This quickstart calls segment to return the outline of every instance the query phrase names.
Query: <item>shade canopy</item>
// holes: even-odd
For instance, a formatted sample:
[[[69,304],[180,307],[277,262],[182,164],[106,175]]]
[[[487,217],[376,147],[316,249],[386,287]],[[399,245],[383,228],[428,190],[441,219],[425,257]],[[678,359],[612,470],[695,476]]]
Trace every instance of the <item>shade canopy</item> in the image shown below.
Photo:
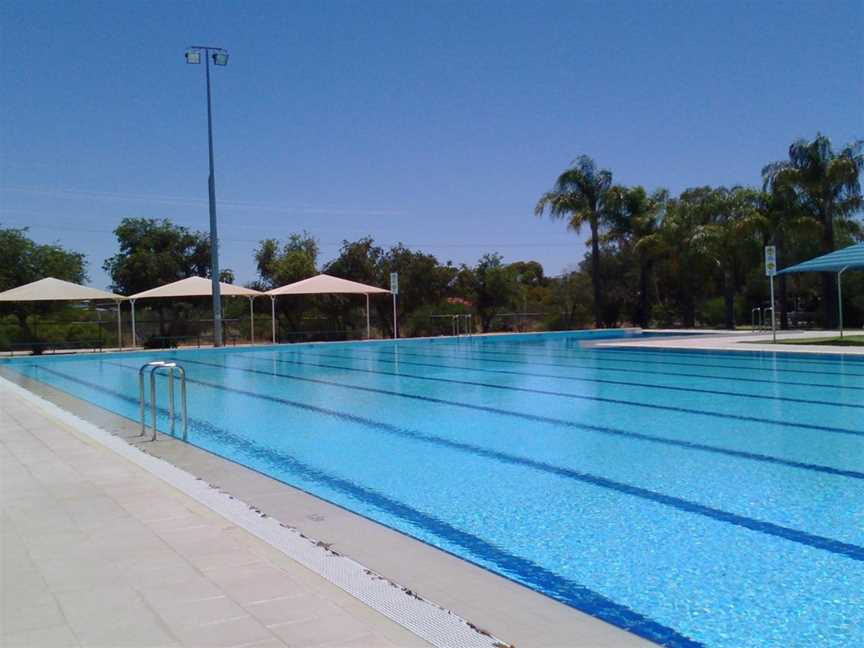
[[[390,294],[389,290],[324,274],[319,275],[267,291],[268,296],[312,294]]]
[[[128,298],[133,300],[151,298],[176,298],[212,296],[212,279],[194,276],[132,295]],[[253,297],[263,295],[261,292],[240,286],[220,282],[220,291],[222,296],[238,296]]]
[[[0,301],[8,302],[25,301],[53,301],[126,300],[124,296],[58,279],[51,277],[47,277],[0,293]]]
[[[859,243],[809,260],[782,270],[777,274],[782,274],[806,272],[841,272],[848,269],[864,268],[864,243]]]

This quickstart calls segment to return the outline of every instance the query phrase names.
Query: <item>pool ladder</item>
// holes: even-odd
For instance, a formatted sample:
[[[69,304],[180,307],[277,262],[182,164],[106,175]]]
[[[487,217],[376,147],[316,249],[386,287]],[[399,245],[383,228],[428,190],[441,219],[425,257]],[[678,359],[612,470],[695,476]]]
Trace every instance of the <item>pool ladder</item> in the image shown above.
[[[139,395],[141,431],[139,436],[144,436],[146,432],[145,409],[145,396],[144,373],[149,367],[150,373],[150,396],[152,427],[152,434],[151,441],[155,441],[157,433],[157,405],[156,374],[160,371],[166,371],[168,386],[170,432],[173,436],[175,429],[175,403],[174,380],[175,372],[179,373],[181,388],[182,426],[182,440],[187,441],[188,418],[186,378],[185,369],[174,362],[154,361],[143,364],[139,370]]]

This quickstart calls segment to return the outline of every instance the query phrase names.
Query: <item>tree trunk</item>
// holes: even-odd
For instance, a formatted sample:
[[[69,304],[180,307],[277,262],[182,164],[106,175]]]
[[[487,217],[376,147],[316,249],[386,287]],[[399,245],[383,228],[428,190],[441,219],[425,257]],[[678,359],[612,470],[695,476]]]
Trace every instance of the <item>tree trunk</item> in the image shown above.
[[[724,306],[724,325],[726,329],[734,330],[735,326],[734,315],[734,304],[735,286],[731,269],[723,269],[723,284]]]
[[[603,328],[603,318],[602,289],[600,275],[599,226],[596,215],[593,215],[591,220],[592,250],[592,281],[594,300],[594,306],[595,328]]]

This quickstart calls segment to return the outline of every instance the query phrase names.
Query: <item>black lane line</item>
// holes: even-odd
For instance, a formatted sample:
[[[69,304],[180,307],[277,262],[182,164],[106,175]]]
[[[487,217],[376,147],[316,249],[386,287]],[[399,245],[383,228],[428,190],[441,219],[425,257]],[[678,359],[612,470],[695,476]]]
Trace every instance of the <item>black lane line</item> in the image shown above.
[[[606,379],[576,377],[572,376],[564,378],[570,381],[645,388],[688,393],[695,393],[755,399],[837,407],[847,407],[857,409],[864,409],[864,404],[856,404],[781,396],[775,396],[709,389],[662,385]],[[310,366],[318,366],[324,368],[344,369],[348,371],[361,372],[459,384],[533,393],[580,399],[585,397],[580,394],[511,386],[419,375],[400,372],[391,372],[320,364]],[[293,364],[305,364],[301,361],[280,360],[273,358],[278,362],[283,362]],[[246,357],[247,354],[227,354],[237,357]],[[428,365],[446,369],[447,365]],[[326,355],[318,353],[317,356]]]
[[[627,438],[692,450],[709,452],[739,458],[757,461],[856,479],[864,479],[864,472],[843,469],[825,465],[802,462],[780,458],[773,456],[732,449],[634,432],[613,428],[580,423],[558,419],[543,418],[540,422],[549,423],[563,427],[613,436]],[[253,372],[273,377],[273,373],[219,365],[211,365],[230,369]],[[528,416],[534,418],[532,414]]]
[[[664,358],[661,365],[668,366],[678,366],[694,368],[712,368],[780,373],[797,373],[804,374],[837,376],[837,372],[782,368],[755,367],[736,365],[724,365],[697,363],[671,362]],[[494,360],[481,357],[466,355],[463,352],[462,357],[469,359],[474,359],[486,362],[505,362],[521,364],[531,364],[562,367],[577,368],[583,365],[538,362],[529,359],[513,360]],[[519,354],[512,352],[499,352],[480,349],[473,347],[466,349],[476,354],[489,354],[513,357]],[[655,360],[619,360],[605,359],[609,361],[630,364],[646,364],[655,366],[659,364],[659,358]],[[843,376],[864,377],[864,373],[852,373],[844,370]],[[439,343],[440,345],[467,350],[457,345],[453,344]],[[600,357],[593,354],[592,358]],[[597,368],[595,363],[591,368]]]
[[[572,423],[566,420],[492,407],[432,397],[332,381],[294,375],[198,361],[183,358],[178,361],[257,374],[280,377],[293,380],[337,387],[352,390],[398,397],[516,417],[539,422],[566,425]],[[852,429],[793,422],[741,415],[721,413],[673,406],[669,406],[600,397],[578,396],[579,399],[660,410],[734,420],[763,423],[786,427],[813,430],[857,436],[864,436],[864,431]]]
[[[722,376],[681,372],[657,371],[653,370],[599,366],[595,363],[590,365],[563,365],[551,363],[535,363],[477,358],[481,362],[490,362],[525,365],[531,364],[589,371],[615,372],[629,374],[642,374],[654,376],[687,377],[708,380],[771,384],[864,391],[864,387],[822,383],[803,382],[768,379],[748,378],[736,376]],[[386,354],[392,357],[398,357],[400,363],[461,369],[481,372],[531,376],[569,380],[571,376],[493,369],[470,366],[436,365],[425,363],[419,363],[401,360],[402,356],[439,359],[439,355],[400,351],[397,352],[385,349],[377,349],[370,352],[375,355],[363,355],[359,357],[380,359],[380,354]],[[473,358],[465,356],[456,356],[456,360],[472,360]],[[288,350],[284,353],[295,353],[300,351]],[[352,350],[352,353],[360,353],[360,350]]]
[[[265,461],[265,465],[282,465],[302,478],[331,488],[426,530],[446,542],[452,542],[477,558],[474,563],[488,570],[481,560],[498,566],[498,574],[529,586],[575,608],[646,638],[674,648],[699,648],[701,644],[651,619],[584,586],[557,574],[528,559],[510,553],[490,542],[372,489],[325,472],[299,460],[292,455],[259,445],[203,420],[192,418],[188,423],[224,443],[233,445],[236,451]],[[51,369],[40,367],[44,371],[108,394],[137,406],[137,400],[115,390]],[[262,396],[203,381],[188,379],[193,383],[255,396]],[[339,416],[357,422],[351,417],[321,409],[320,413]],[[118,363],[110,363],[131,370],[137,369]],[[160,413],[167,415],[167,410],[159,407]],[[518,578],[510,578],[506,574],[518,574]],[[288,400],[285,404],[296,405]]]
[[[864,562],[864,547],[826,537],[732,513],[673,496],[591,474],[478,446],[429,435],[409,429],[322,407],[198,379],[188,378],[188,382],[313,412],[359,424],[377,431],[384,431],[440,446],[467,452],[482,457],[513,465],[527,467],[661,504],[682,511],[704,516],[740,527],[778,537]],[[110,363],[131,370],[137,368],[118,363]]]

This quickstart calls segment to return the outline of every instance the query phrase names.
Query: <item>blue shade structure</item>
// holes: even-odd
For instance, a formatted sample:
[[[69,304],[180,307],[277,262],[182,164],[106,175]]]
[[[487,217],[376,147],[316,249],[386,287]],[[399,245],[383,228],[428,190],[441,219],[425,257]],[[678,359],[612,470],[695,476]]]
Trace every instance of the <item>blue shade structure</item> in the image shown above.
[[[859,269],[864,268],[864,243],[859,243],[809,260],[782,270],[777,274],[787,274],[805,272],[833,272],[837,274],[838,307],[840,334],[841,338],[843,334],[842,289],[842,273],[849,269]]]

